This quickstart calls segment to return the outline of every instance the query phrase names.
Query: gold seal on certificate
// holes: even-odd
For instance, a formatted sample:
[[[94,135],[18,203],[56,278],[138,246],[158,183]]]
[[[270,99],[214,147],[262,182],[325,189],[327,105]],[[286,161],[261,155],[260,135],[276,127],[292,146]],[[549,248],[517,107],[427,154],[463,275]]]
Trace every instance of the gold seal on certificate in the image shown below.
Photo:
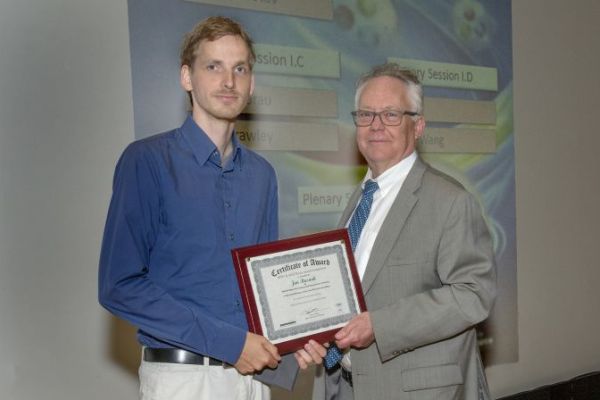
[[[284,354],[300,349],[311,337],[321,343],[331,341],[335,332],[354,316],[366,309],[350,243],[346,229],[340,229],[231,250],[250,331],[264,336],[279,348],[280,353]]]

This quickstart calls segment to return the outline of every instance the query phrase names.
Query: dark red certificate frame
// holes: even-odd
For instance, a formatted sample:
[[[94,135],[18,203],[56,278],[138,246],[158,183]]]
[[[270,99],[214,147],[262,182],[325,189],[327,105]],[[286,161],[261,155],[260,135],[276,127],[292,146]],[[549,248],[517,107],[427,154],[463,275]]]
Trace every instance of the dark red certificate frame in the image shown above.
[[[366,309],[362,288],[348,234],[347,229],[338,229],[256,245],[239,248],[231,250],[235,269],[247,319],[249,331],[256,334],[263,335],[262,327],[252,284],[249,275],[249,267],[246,262],[247,258],[265,255],[278,252],[298,249],[329,242],[342,241],[345,249],[352,280],[354,284],[356,299],[361,313]],[[310,338],[320,343],[326,343],[332,341],[335,333],[340,329],[336,328],[285,341],[275,344],[281,354],[293,352],[303,347]]]

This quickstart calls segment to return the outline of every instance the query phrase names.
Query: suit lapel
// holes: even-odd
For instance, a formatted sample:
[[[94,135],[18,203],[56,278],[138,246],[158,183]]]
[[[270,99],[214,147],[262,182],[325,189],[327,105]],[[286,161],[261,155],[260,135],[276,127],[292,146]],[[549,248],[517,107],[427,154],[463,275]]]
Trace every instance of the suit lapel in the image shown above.
[[[394,245],[397,241],[406,220],[418,199],[414,193],[421,185],[423,174],[427,166],[418,157],[403,184],[386,217],[374,243],[362,282],[363,292],[366,294],[373,283],[379,272],[382,268],[387,257]]]
[[[343,212],[338,225],[338,228],[345,228],[360,198],[362,192],[361,185],[358,186],[354,191],[351,196],[346,207]]]

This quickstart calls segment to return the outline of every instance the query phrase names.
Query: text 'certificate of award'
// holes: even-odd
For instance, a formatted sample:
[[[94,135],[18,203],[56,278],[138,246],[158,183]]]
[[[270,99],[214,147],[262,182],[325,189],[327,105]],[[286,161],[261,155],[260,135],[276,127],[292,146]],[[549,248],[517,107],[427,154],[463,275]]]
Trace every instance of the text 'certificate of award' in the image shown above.
[[[264,336],[276,346],[282,354],[298,350],[311,338],[321,343],[332,341],[335,332],[354,316],[366,309],[351,247],[346,229],[341,229],[231,250],[233,257],[250,331]]]

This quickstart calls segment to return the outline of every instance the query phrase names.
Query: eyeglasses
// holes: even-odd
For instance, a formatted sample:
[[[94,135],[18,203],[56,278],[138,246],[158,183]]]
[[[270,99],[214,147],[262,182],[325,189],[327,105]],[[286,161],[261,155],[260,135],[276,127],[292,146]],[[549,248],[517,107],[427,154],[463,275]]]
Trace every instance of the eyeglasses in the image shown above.
[[[375,117],[378,116],[383,124],[389,126],[397,126],[402,123],[404,115],[414,116],[419,115],[417,112],[398,110],[386,110],[378,112],[359,110],[350,112],[357,127],[363,127],[370,126],[373,122]]]

